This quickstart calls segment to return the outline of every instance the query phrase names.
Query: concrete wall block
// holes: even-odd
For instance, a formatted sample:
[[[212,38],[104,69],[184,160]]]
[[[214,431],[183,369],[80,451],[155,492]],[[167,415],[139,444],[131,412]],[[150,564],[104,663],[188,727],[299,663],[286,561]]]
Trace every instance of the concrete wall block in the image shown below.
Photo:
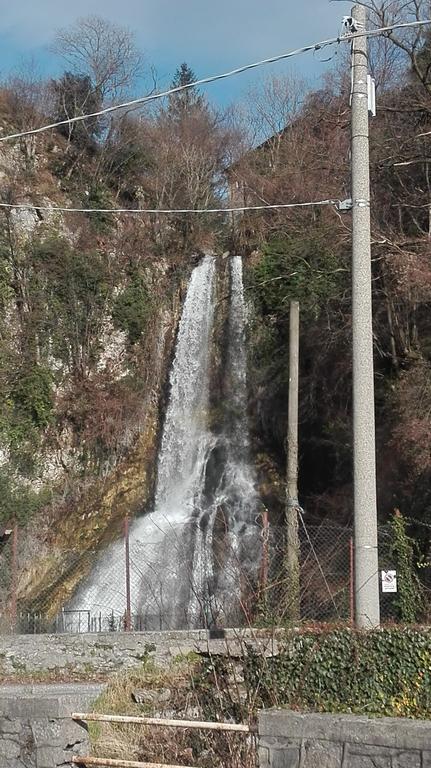
[[[332,743],[306,740],[303,745],[301,757],[301,768],[341,768],[343,756],[343,745]]]
[[[283,736],[259,736],[259,743],[263,746],[273,749],[293,748],[300,749],[301,745],[301,741],[297,739],[284,738]]]
[[[386,756],[379,752],[379,748],[375,747],[376,756],[373,756],[372,751],[369,755],[349,754],[344,763],[343,768],[391,768],[391,762],[392,758],[391,754]]]
[[[0,758],[4,761],[11,760],[20,757],[20,745],[16,738],[8,738],[4,736],[0,740]]]
[[[92,705],[104,689],[105,686],[98,684],[90,685],[81,686],[81,691],[77,694],[60,695],[58,698],[58,717],[62,718],[69,719],[72,711],[77,712],[89,711],[92,707]]]
[[[349,744],[345,746],[348,753],[348,759],[345,760],[345,767],[352,768],[392,768],[392,762],[398,753],[397,748],[379,746],[368,744]]]
[[[371,718],[359,716],[355,720],[355,716],[348,716],[346,720],[340,719],[337,728],[340,739],[351,744],[360,746],[366,743],[376,746],[387,747],[396,746],[397,734],[397,730],[400,722],[396,719],[386,718]]]
[[[354,743],[356,744],[347,743],[349,754],[361,756],[373,756],[380,755],[383,757],[391,757],[396,754],[397,754],[398,750],[394,747],[389,746],[387,747],[381,746],[377,747],[376,745],[370,743],[368,744],[362,744]]]
[[[401,751],[428,749],[431,742],[431,721],[417,721],[399,718],[373,718],[351,715],[338,715],[310,713],[306,714],[283,710],[263,710],[259,715],[259,732],[265,737],[282,737],[288,739],[303,739],[307,741],[346,743],[353,745],[359,745],[368,744],[381,747],[391,747]]]
[[[6,717],[2,717],[0,720],[0,734],[19,734],[21,730],[21,725],[20,721]]]
[[[36,720],[41,717],[46,718],[54,718],[58,717],[58,701],[55,697],[49,698],[27,695],[20,696],[18,691],[13,697],[5,697],[1,695],[1,688],[0,691],[0,714],[10,719],[27,720]]]
[[[7,759],[4,763],[3,760],[5,759],[0,757],[0,768],[35,768],[35,763],[31,764],[23,763],[21,759],[19,758]]]
[[[37,748],[36,753],[36,768],[57,768],[64,763],[63,756],[63,750],[57,747],[52,747],[46,746]]]
[[[283,749],[272,749],[270,752],[270,759],[269,764],[270,768],[299,768],[300,760],[300,749],[288,747]]]
[[[269,748],[265,746],[259,745],[258,751],[259,761],[259,768],[270,768],[270,752]]]
[[[349,755],[344,762],[343,768],[377,768],[377,766],[374,766],[373,758],[369,755]],[[384,762],[382,768],[385,766],[385,768],[391,768],[390,761],[386,767]]]
[[[349,745],[349,751],[348,757],[343,768],[421,768],[421,752],[417,750],[402,751],[396,748],[385,747],[369,745]]]
[[[103,690],[103,686],[72,684],[68,685],[0,686],[1,709],[9,714],[0,718],[0,768],[57,768],[72,765],[72,755],[88,753],[89,748],[88,734],[83,725],[73,721],[71,715],[73,711],[84,711],[92,709],[92,703]]]
[[[422,756],[420,751],[408,750],[410,751],[399,751],[393,756],[392,761],[392,768],[421,768],[422,764]]]
[[[61,746],[63,733],[62,721],[44,718],[42,719],[34,720],[30,722],[33,737],[36,748],[48,746],[53,747]]]

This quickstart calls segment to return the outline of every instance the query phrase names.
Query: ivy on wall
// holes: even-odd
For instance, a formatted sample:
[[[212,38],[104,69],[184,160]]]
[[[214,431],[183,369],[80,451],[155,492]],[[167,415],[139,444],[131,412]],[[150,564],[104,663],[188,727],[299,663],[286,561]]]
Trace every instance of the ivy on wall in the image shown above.
[[[286,706],[307,711],[357,713],[369,715],[431,718],[431,631],[418,629],[391,628],[362,634],[346,629],[325,633],[314,631],[288,635],[279,656],[264,659],[250,651],[245,663],[245,676],[247,687],[254,691],[259,706]]]

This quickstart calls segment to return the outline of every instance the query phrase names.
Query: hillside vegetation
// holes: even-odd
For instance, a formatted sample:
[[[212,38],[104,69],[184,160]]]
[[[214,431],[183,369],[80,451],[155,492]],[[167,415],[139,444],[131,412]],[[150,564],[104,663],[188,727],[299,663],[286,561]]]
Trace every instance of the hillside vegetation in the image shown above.
[[[301,500],[312,518],[349,522],[352,496],[350,247],[351,217],[330,207],[248,214],[233,220],[215,216],[114,215],[109,208],[205,208],[224,201],[227,185],[250,204],[349,198],[349,58],[345,50],[319,89],[311,90],[295,75],[272,77],[256,88],[242,110],[217,111],[195,87],[141,111],[121,111],[0,145],[1,202],[40,205],[33,210],[2,209],[0,233],[0,520],[17,516],[20,522],[45,530],[94,534],[91,512],[107,508],[95,535],[103,538],[113,518],[138,511],[150,495],[167,374],[185,284],[196,256],[204,249],[233,250],[244,255],[250,312],[250,403],[255,451],[268,477],[283,474],[287,407],[288,311],[291,298],[301,303]],[[382,521],[397,507],[418,521],[427,521],[431,502],[431,199],[429,146],[431,126],[431,39],[423,30],[373,41],[371,63],[378,87],[378,116],[371,123],[374,333],[375,348],[379,510]],[[64,63],[64,75],[45,83],[29,72],[5,80],[0,94],[0,128],[4,134],[95,111],[125,97],[147,73],[130,33],[94,17],[58,33],[55,46]],[[173,85],[193,83],[195,74],[183,63],[174,76]],[[98,213],[62,213],[44,210],[53,206],[108,209]],[[374,22],[389,21],[384,7],[374,3]],[[276,483],[267,493],[277,511],[281,496]],[[404,3],[397,18],[405,17],[422,3]],[[417,528],[424,554],[428,546],[427,528]],[[148,480],[146,491],[138,489],[143,473]]]

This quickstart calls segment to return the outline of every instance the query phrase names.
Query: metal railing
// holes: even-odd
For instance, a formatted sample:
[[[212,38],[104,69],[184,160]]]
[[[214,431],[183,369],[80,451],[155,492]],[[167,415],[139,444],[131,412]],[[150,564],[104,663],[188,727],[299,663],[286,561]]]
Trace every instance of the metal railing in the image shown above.
[[[248,735],[256,733],[257,729],[245,724],[177,719],[172,719],[148,717],[90,713],[72,713],[72,719],[80,723],[97,722],[116,724],[129,724],[167,728],[174,728],[235,733],[240,733]],[[72,760],[73,764],[83,767],[88,766],[104,766],[108,768],[197,768],[189,766],[179,766],[163,763],[152,763],[109,758],[86,756],[74,756]]]

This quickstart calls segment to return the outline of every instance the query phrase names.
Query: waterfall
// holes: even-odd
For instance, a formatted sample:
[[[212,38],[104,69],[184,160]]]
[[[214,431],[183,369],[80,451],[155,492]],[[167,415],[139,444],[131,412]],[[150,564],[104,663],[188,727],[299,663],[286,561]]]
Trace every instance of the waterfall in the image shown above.
[[[231,595],[238,597],[238,590],[246,592],[248,582],[256,575],[256,568],[260,558],[260,542],[256,520],[258,501],[255,485],[255,478],[250,455],[250,437],[247,410],[247,356],[246,333],[246,308],[243,282],[242,259],[235,255],[231,261],[231,297],[229,317],[229,330],[226,399],[228,406],[226,421],[227,443],[227,458],[222,491],[228,508],[229,536],[229,553],[224,568],[219,571],[217,587],[219,594],[223,595],[225,604],[230,602],[230,610],[238,616],[238,607]]]
[[[193,625],[202,609],[202,602],[206,605],[205,616],[206,623],[221,621],[225,624],[245,619],[240,603],[242,589],[256,574],[256,565],[259,561],[260,549],[256,517],[258,501],[250,457],[250,439],[247,412],[247,382],[246,311],[241,258],[235,255],[230,261],[231,281],[224,401],[225,414],[221,433],[213,446],[212,457],[207,463],[207,475],[213,469],[213,478],[206,477],[206,485],[212,487],[212,491],[206,493],[207,505],[203,504],[194,555],[193,579],[199,600],[193,595],[189,607],[189,623]],[[201,597],[206,593],[206,600]]]
[[[174,361],[170,373],[170,394],[159,454],[154,511],[135,521],[130,530],[130,546],[132,613],[142,615],[144,623],[149,628],[166,628],[187,625],[188,582],[189,573],[184,572],[191,535],[186,525],[192,516],[202,483],[205,461],[210,449],[211,437],[206,424],[209,392],[209,354],[214,308],[215,260],[209,255],[193,270],[180,321]],[[82,586],[72,604],[72,608],[122,616],[125,607],[124,548],[123,542],[116,542],[102,558],[93,571],[87,583]]]
[[[221,432],[214,435],[208,424],[211,342],[215,303],[215,258],[207,255],[193,271],[184,304],[170,377],[170,393],[159,453],[154,510],[134,522],[130,531],[130,557],[132,613],[140,616],[145,629],[167,629],[206,625],[219,620],[235,620],[241,592],[242,566],[247,574],[256,570],[257,542],[255,519],[257,501],[249,454],[249,434],[247,421],[245,309],[241,258],[231,258],[231,297],[229,313],[225,406],[226,411]],[[105,553],[68,607],[94,613],[123,615],[125,606],[124,542],[116,542]]]

